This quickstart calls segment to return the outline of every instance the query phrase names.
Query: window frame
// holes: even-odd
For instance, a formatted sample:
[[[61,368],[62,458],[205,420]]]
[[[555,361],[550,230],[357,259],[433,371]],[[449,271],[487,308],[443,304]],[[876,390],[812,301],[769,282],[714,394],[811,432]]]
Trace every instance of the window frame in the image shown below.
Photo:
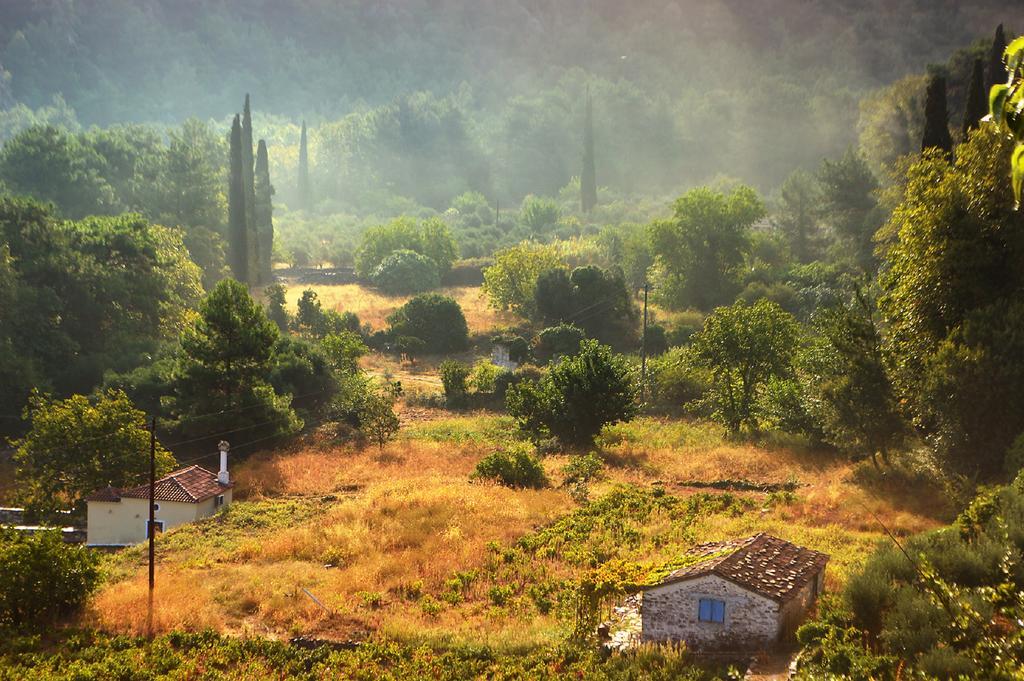
[[[225,495],[222,494],[215,497],[215,509],[223,507],[225,504]]]
[[[153,520],[153,525],[156,529],[156,533],[153,533],[152,536],[154,536],[158,533],[163,533],[165,530],[165,525],[163,520],[157,520]],[[151,535],[151,530],[149,518],[146,521],[146,534],[147,540]]]
[[[725,601],[720,599],[708,598],[699,598],[698,603],[698,621],[703,623],[716,624],[724,624],[725,620]]]

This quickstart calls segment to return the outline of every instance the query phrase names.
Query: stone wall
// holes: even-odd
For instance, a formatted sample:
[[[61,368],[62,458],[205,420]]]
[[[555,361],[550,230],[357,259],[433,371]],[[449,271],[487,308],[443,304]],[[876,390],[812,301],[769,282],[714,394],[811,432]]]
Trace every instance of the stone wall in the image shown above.
[[[780,614],[780,640],[789,640],[794,636],[797,628],[805,621],[808,612],[822,589],[824,582],[824,567],[817,575],[815,579],[811,579],[794,597],[783,605]]]
[[[779,605],[770,599],[748,591],[729,581],[713,575],[699,577],[644,590],[641,609],[643,641],[685,641],[689,647],[698,650],[757,650],[770,647],[775,643],[779,632]],[[725,601],[724,623],[700,622],[698,618],[699,601],[702,597]]]

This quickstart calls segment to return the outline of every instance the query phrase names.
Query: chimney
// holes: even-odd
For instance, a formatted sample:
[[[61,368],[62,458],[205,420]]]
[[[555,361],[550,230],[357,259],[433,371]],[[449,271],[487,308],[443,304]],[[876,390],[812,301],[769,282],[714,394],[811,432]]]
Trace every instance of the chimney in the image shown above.
[[[218,475],[218,482],[223,485],[229,485],[229,477],[227,465],[227,459],[229,447],[230,447],[228,441],[222,441],[217,445],[220,452],[220,469]]]

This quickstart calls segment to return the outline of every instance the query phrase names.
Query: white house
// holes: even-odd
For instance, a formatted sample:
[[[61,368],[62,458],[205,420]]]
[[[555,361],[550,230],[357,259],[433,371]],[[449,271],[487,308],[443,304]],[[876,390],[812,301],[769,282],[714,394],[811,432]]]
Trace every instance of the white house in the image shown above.
[[[823,588],[825,567],[830,556],[763,533],[742,539],[697,545],[680,559],[683,566],[673,570],[656,583],[643,588],[640,609],[642,641],[684,641],[691,649],[733,651],[766,649],[792,636]]]
[[[221,449],[221,470],[217,474],[199,466],[191,466],[177,470],[156,481],[154,493],[155,507],[155,527],[158,532],[210,516],[231,503],[233,486],[229,478],[227,468],[227,447]],[[124,546],[142,542],[148,538],[149,511],[149,483],[121,491],[110,486],[87,497],[87,546]]]

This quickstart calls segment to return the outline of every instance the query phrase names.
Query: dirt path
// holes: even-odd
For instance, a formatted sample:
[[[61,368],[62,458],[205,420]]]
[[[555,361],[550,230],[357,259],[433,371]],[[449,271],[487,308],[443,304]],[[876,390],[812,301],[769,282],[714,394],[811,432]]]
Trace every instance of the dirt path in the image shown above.
[[[789,678],[789,672],[790,664],[797,653],[788,651],[781,652],[766,653],[759,655],[749,669],[744,677],[744,681],[784,681]]]

